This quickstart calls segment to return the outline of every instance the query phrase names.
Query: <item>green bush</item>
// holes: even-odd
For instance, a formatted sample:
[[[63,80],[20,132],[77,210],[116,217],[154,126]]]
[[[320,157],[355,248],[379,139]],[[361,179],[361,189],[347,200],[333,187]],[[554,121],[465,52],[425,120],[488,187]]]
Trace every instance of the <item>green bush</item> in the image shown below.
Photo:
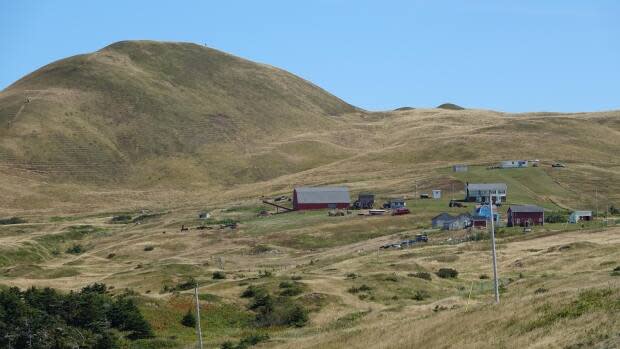
[[[4,225],[19,224],[26,223],[26,220],[23,219],[18,217],[12,217],[10,218],[0,219],[0,225]]]
[[[614,276],[620,276],[620,266],[616,266],[618,267],[614,268],[611,274]]]
[[[248,303],[248,308],[256,313],[255,320],[256,325],[260,327],[283,326],[289,326],[302,327],[308,320],[308,310],[301,304],[291,298],[281,296],[276,298],[271,295],[265,290],[258,287],[250,286],[245,290],[241,296],[247,298],[252,297],[252,300]],[[284,291],[294,289],[294,287],[286,287]]]
[[[280,283],[279,287],[284,289],[280,294],[281,296],[288,297],[299,295],[299,294],[303,293],[303,289],[302,284],[301,284],[297,282],[290,282],[284,281]]]
[[[150,245],[148,245],[144,247],[144,251],[152,251],[154,250],[154,246]]]
[[[360,285],[362,286],[356,287],[352,287],[347,290],[350,293],[355,294],[361,292],[366,292],[372,290],[372,288],[365,284]]]
[[[489,279],[489,276],[486,274],[481,274],[479,277],[479,279],[483,280],[484,279]]]
[[[414,300],[421,301],[425,299],[430,298],[430,294],[427,291],[423,290],[417,290],[412,297]]]
[[[67,247],[66,253],[75,254],[80,254],[85,251],[81,244],[75,244],[68,248]]]
[[[414,273],[407,274],[409,275],[407,276],[419,278],[430,281],[432,280],[431,274],[427,272],[416,272]]]
[[[303,276],[297,275],[295,275],[291,277],[292,280],[296,280],[296,281],[304,279],[301,277]]]
[[[192,328],[196,326],[196,319],[195,315],[190,311],[192,310],[188,310],[188,311],[183,317],[181,321],[181,324],[186,327],[190,327]]]
[[[227,341],[223,343],[220,347],[222,349],[245,349],[251,346],[253,346],[261,342],[268,340],[270,337],[266,334],[253,334],[242,338],[238,344],[235,344],[231,341]]]
[[[456,278],[458,275],[458,271],[454,269],[450,268],[440,268],[436,273],[437,276],[441,278]]]
[[[123,214],[125,215],[119,215],[112,217],[110,221],[111,223],[122,224],[130,223],[132,219],[132,217],[131,215],[127,215]]]
[[[212,279],[218,280],[225,279],[226,279],[226,274],[222,271],[214,271],[212,275]]]
[[[260,269],[258,274],[259,278],[266,278],[274,276],[272,275],[274,274],[270,271],[266,270],[262,271]]]
[[[80,347],[97,348],[119,348],[119,334],[124,333],[128,339],[134,340],[153,336],[150,326],[145,320],[133,301],[123,296],[115,298],[108,294],[105,284],[94,284],[84,287],[80,292],[60,293],[50,288],[30,288],[24,291],[14,288],[0,289],[0,348],[7,348],[44,348],[53,347],[64,348],[73,347],[75,343],[81,343]]]
[[[395,275],[390,275],[385,278],[385,281],[397,282],[399,281],[397,276]]]
[[[564,212],[558,211],[553,212],[545,213],[545,222],[548,223],[564,223],[568,221],[568,216],[569,215]]]
[[[252,285],[250,285],[245,289],[241,295],[242,298],[252,298],[259,295],[263,295],[267,293],[267,291],[263,288]]]

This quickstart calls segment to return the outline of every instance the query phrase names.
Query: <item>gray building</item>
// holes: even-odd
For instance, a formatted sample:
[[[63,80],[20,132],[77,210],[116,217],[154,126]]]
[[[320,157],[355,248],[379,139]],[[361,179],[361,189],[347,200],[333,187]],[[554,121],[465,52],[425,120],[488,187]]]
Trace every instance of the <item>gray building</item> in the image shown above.
[[[465,201],[483,203],[488,202],[490,196],[492,196],[492,203],[505,202],[507,197],[507,185],[504,183],[467,183],[465,189],[466,194]]]
[[[524,168],[528,167],[528,160],[504,160],[506,161],[502,161],[499,165],[500,168]]]
[[[453,172],[467,172],[468,170],[468,165],[462,164],[456,164],[458,165],[453,165],[452,168]]]
[[[438,228],[444,230],[458,230],[466,228],[471,225],[471,217],[468,213],[464,213],[456,216],[453,216],[447,213],[443,213],[433,218],[432,219],[432,228]]]

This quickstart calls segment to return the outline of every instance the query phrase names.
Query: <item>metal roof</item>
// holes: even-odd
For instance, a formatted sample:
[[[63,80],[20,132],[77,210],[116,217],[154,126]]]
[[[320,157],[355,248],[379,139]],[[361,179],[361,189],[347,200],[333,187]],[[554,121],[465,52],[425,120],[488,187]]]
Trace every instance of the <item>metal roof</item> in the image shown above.
[[[326,204],[335,203],[350,203],[349,191],[347,187],[298,187],[294,189],[297,194],[297,203],[322,203]]]
[[[544,212],[544,209],[538,206],[534,205],[511,205],[509,209],[513,212]]]
[[[508,186],[504,183],[471,183],[467,184],[467,190],[479,191],[484,190],[482,191],[495,190],[501,190],[506,191]]]
[[[572,214],[579,216],[590,216],[592,215],[592,211],[578,210],[576,212],[575,210]]]

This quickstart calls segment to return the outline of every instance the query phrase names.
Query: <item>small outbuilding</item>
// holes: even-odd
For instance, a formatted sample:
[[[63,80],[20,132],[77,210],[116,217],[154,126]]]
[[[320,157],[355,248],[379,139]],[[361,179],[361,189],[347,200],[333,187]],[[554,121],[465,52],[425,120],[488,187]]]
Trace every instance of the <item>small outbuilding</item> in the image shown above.
[[[524,226],[524,227],[536,225],[544,225],[544,209],[538,206],[534,205],[511,205],[509,208],[507,213],[508,217],[508,227],[517,226]]]
[[[390,199],[388,203],[390,209],[395,209],[402,208],[406,207],[406,202],[404,198],[392,198],[394,199]]]
[[[358,200],[354,202],[354,208],[361,209],[372,209],[374,205],[375,195],[370,193],[360,193],[358,196]]]
[[[569,223],[575,224],[581,221],[591,221],[593,217],[592,212],[593,211],[576,211],[572,212],[569,218]]]
[[[293,196],[293,210],[332,209],[347,209],[350,205],[350,199],[348,187],[298,187],[294,189]]]
[[[442,213],[432,219],[432,228],[438,228],[444,230],[458,230],[466,228],[471,226],[471,217],[468,213],[464,213],[456,216],[453,216],[447,213]]]
[[[435,190],[432,190],[432,195],[433,199],[441,199],[441,192],[442,194],[441,190],[437,189],[433,189]]]
[[[524,168],[528,167],[528,160],[505,160],[507,161],[502,161],[499,166],[501,168]]]
[[[453,172],[468,172],[468,165],[462,164],[455,164],[457,165],[453,165],[452,168]]]
[[[487,225],[487,217],[475,215],[471,217],[471,227],[473,227],[475,229],[486,229]]]

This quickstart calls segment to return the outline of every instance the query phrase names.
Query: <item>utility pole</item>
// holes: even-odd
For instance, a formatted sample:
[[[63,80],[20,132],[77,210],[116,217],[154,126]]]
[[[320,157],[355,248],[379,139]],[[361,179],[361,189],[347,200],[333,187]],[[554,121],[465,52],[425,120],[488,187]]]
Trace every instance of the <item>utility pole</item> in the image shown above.
[[[495,304],[499,304],[500,301],[499,296],[499,286],[497,270],[497,265],[496,246],[495,239],[494,220],[492,194],[489,194],[490,217],[491,225],[492,252],[493,266],[494,285],[495,299]],[[498,195],[496,191],[496,196]]]
[[[598,194],[596,186],[595,189],[595,201],[596,213],[596,217],[597,219],[599,215],[598,204]]]
[[[200,311],[199,299],[198,294],[198,288],[196,284],[194,292],[195,290],[196,309],[197,319],[196,324],[197,328],[197,332],[199,347],[201,349],[203,349],[203,342],[201,330]]]

